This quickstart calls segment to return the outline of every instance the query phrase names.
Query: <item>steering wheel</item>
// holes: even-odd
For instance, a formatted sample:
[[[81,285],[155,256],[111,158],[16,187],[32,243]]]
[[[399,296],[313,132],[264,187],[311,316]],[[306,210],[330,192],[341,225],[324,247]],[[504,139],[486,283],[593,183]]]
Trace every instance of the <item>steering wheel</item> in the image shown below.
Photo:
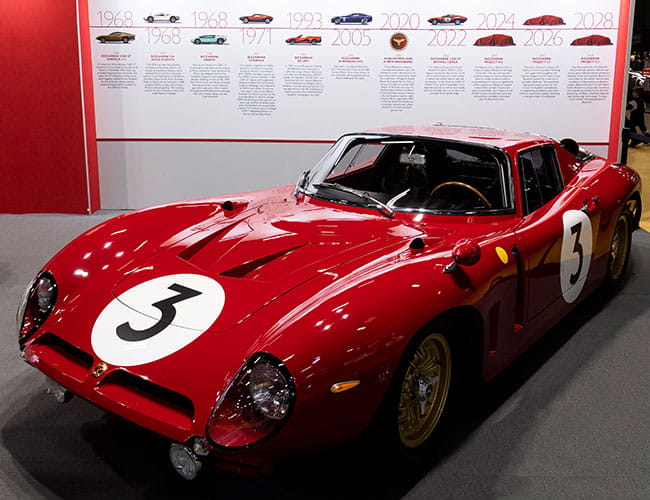
[[[448,181],[440,184],[433,189],[428,197],[433,197],[436,192],[443,188],[451,186],[461,187],[471,191],[473,193],[478,196],[480,200],[481,200],[488,209],[492,209],[491,204],[485,196],[479,190],[474,187],[464,183],[455,181]]]

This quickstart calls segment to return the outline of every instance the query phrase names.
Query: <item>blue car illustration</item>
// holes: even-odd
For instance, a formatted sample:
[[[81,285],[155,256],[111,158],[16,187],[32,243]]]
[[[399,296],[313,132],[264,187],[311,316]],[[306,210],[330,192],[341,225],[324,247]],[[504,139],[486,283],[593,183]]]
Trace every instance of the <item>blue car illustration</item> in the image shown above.
[[[341,16],[336,16],[331,19],[331,22],[335,24],[347,23],[366,24],[372,21],[372,16],[366,14],[360,13],[352,13],[352,14]]]

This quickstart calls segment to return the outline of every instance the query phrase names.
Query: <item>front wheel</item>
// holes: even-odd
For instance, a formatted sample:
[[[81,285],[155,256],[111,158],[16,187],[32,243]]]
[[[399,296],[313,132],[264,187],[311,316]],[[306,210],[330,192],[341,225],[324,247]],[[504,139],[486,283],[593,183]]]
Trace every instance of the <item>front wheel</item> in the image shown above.
[[[623,284],[629,260],[631,245],[631,229],[632,225],[629,213],[625,208],[618,217],[610,245],[608,264],[605,285],[611,290],[615,291],[621,288]]]
[[[431,333],[422,338],[407,355],[408,362],[401,378],[397,411],[397,432],[400,443],[407,448],[413,449],[421,446],[426,443],[433,433],[446,407],[448,398],[452,374],[452,362],[451,349],[445,336],[440,333]]]
[[[128,43],[129,41],[130,40],[126,37],[123,37],[122,39],[123,43]]]
[[[220,38],[218,39],[217,39],[216,43],[220,45],[224,44],[225,40],[221,38]]]
[[[177,17],[173,16],[171,16],[169,20],[171,23],[175,23],[178,19]]]

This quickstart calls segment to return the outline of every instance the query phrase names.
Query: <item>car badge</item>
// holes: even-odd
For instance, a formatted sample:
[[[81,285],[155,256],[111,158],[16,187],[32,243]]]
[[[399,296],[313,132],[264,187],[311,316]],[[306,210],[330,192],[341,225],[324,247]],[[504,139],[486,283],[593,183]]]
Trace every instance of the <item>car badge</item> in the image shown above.
[[[408,38],[404,33],[398,32],[392,35],[390,39],[390,44],[393,49],[397,51],[401,51],[405,49],[408,44]]]
[[[98,378],[102,376],[106,371],[107,370],[107,366],[105,363],[101,362],[94,367],[92,371],[92,375],[94,378]]]

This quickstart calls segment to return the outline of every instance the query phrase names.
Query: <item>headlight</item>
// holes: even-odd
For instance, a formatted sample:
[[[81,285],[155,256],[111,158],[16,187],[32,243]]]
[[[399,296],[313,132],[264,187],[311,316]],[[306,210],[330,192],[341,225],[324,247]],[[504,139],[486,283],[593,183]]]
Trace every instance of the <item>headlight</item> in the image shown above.
[[[17,323],[19,340],[24,340],[40,327],[47,318],[54,307],[58,294],[56,282],[53,276],[48,271],[42,271],[28,287],[23,295],[17,314]]]
[[[207,435],[214,445],[228,447],[243,447],[252,445],[276,432],[289,418],[295,399],[295,388],[292,378],[287,369],[278,359],[266,353],[257,353],[249,358],[242,366],[216,404],[208,423]]]

